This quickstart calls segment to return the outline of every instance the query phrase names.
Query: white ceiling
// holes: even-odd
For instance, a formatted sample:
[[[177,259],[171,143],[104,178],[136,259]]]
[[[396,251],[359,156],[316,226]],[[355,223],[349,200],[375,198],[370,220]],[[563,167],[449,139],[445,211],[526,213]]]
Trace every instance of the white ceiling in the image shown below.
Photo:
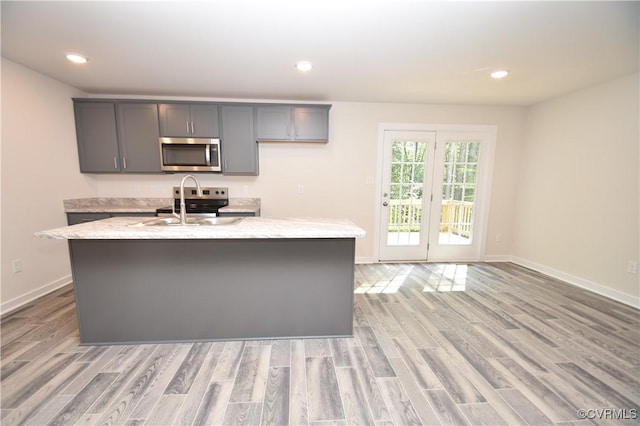
[[[638,71],[640,62],[639,1],[541,2],[453,2],[410,0],[265,0],[145,2],[81,1],[69,2],[1,1],[2,56],[92,94],[144,95],[287,100],[527,105]],[[64,56],[68,51],[88,55],[89,63],[80,66],[69,63]],[[304,75],[296,71],[293,64],[302,58],[312,61],[315,69]],[[512,71],[508,77],[499,81],[489,79],[489,71],[502,68]]]

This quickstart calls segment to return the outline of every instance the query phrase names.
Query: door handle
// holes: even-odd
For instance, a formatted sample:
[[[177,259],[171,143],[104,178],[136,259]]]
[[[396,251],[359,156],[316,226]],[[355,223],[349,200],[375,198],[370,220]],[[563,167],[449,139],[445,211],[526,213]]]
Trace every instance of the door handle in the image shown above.
[[[386,201],[381,204],[386,207],[387,205],[388,207],[388,201],[387,203]]]

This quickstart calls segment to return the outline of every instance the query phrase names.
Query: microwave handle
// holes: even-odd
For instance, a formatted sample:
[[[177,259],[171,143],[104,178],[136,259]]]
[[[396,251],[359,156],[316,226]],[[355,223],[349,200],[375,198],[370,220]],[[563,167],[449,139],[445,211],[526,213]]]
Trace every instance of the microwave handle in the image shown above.
[[[207,166],[211,166],[211,147],[207,146],[207,148],[205,151],[205,156],[206,164]]]

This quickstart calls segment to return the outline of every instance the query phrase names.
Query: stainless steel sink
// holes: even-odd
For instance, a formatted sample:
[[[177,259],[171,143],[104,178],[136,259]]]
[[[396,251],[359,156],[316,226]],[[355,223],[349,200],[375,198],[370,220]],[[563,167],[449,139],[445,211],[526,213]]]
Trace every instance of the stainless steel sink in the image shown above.
[[[236,224],[243,220],[243,217],[186,217],[186,226],[210,226],[231,225]],[[134,223],[129,226],[143,227],[150,226],[181,226],[180,219],[173,217],[164,217],[160,218],[156,218]]]
[[[199,225],[211,226],[222,225],[232,225],[238,223],[244,219],[243,217],[212,217],[206,218],[193,218],[197,219],[195,223]],[[186,221],[188,222],[189,217]]]

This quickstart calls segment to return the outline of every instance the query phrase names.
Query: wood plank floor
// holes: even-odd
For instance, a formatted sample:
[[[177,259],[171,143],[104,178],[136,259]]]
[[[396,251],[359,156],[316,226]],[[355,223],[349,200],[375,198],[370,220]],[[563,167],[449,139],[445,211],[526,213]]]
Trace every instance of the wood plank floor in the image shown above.
[[[79,346],[73,291],[69,285],[1,318],[1,424],[6,425],[98,425],[107,424],[194,425],[217,424],[324,425],[431,425],[538,425],[639,424],[640,406],[640,311],[510,263],[498,264],[386,264],[356,265],[354,338],[211,342],[176,344],[108,346]]]

